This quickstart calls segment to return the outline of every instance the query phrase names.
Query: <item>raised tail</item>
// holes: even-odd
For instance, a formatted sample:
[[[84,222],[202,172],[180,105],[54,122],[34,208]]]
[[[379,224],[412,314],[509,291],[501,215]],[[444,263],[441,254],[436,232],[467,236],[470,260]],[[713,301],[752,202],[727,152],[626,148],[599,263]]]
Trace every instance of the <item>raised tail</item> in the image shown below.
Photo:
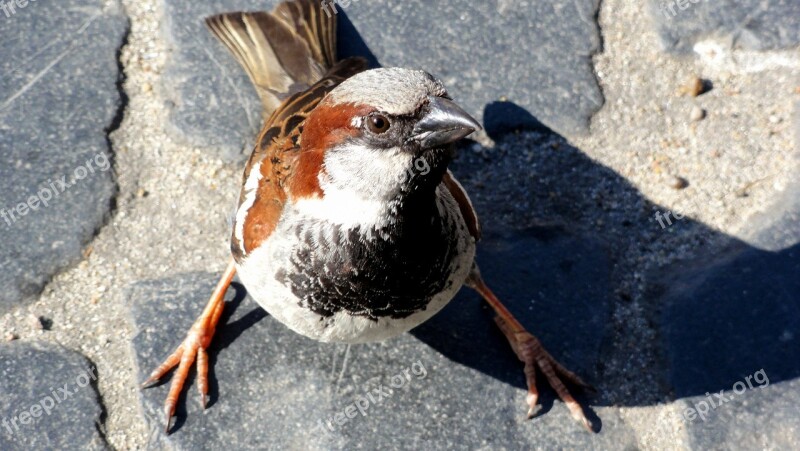
[[[206,24],[211,31],[232,53],[246,71],[255,86],[264,107],[264,116],[270,115],[284,99],[311,86],[322,78],[337,63],[336,46],[336,16],[325,13],[319,0],[293,0],[280,3],[272,12],[237,12],[220,14],[206,18]]]

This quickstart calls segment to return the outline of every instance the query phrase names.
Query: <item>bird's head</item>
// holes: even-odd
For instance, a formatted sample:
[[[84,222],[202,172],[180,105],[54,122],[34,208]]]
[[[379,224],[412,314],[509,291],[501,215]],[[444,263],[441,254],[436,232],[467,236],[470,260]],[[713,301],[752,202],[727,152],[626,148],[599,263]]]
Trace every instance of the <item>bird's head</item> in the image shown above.
[[[442,83],[426,72],[396,68],[385,68],[362,72],[348,79],[332,90],[308,116],[302,135],[304,151],[316,153],[315,159],[308,155],[307,159],[320,167],[317,176],[320,188],[324,193],[330,190],[345,191],[362,198],[376,200],[389,200],[401,194],[431,190],[438,185],[452,157],[454,142],[481,128],[477,121],[450,99]]]

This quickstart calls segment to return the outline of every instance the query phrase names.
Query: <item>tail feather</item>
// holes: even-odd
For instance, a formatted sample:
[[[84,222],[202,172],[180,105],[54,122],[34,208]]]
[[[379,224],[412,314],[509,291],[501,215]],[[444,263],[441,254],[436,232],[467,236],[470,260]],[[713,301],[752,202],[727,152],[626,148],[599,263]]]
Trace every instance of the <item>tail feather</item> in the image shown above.
[[[249,75],[262,101],[265,116],[271,114],[283,100],[295,93],[306,89],[321,79],[336,62],[336,16],[330,17],[323,13],[318,0],[296,0],[282,2],[271,12],[234,12],[207,17],[206,23],[211,32],[227,47]]]
[[[336,43],[337,19],[329,13],[322,14],[323,9],[321,3],[316,1],[304,0],[305,1],[284,2],[275,7],[275,14],[283,18],[288,23],[293,25],[295,30],[310,44],[314,59],[328,68],[332,67],[337,62]]]

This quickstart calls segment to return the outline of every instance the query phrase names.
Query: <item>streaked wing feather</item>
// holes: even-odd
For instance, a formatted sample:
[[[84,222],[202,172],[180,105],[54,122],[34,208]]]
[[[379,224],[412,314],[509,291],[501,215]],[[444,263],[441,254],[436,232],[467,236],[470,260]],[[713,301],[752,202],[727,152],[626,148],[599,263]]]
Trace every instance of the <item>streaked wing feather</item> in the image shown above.
[[[253,205],[248,213],[245,225],[244,242],[238,242],[234,234],[232,241],[232,251],[235,258],[240,259],[267,238],[277,224],[278,219],[288,196],[286,183],[292,176],[295,169],[301,145],[303,126],[308,116],[327,94],[347,78],[366,69],[368,63],[362,58],[348,58],[336,64],[327,75],[305,91],[294,94],[281,104],[267,120],[258,138],[257,143],[245,168],[243,186],[239,201],[240,208],[246,197],[245,186],[252,170],[257,164],[262,176]]]

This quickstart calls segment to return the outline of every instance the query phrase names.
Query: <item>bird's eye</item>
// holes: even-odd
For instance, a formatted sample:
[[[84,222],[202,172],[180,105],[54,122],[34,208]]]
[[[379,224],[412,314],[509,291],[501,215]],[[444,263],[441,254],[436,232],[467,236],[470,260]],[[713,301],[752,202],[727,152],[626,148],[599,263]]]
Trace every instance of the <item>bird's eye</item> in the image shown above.
[[[367,120],[367,124],[369,129],[372,133],[379,134],[385,133],[390,127],[390,122],[385,116],[381,115],[372,115]]]

